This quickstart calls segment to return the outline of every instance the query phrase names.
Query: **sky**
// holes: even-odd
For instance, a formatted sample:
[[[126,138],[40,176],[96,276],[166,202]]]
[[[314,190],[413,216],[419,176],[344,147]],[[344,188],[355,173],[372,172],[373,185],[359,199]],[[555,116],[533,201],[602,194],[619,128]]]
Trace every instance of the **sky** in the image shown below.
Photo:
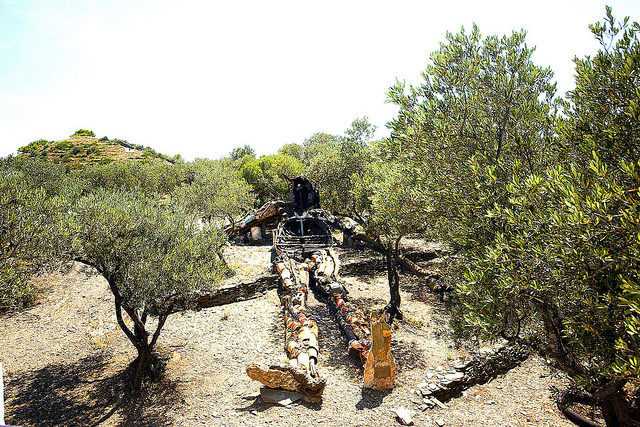
[[[217,158],[227,154],[235,147],[250,144],[260,154],[275,153],[280,146],[293,142],[301,143],[317,131],[341,135],[355,118],[365,116],[378,127],[377,137],[389,135],[385,124],[395,116],[396,108],[385,102],[387,89],[397,80],[418,85],[431,52],[437,50],[447,31],[456,32],[477,23],[483,35],[510,33],[521,28],[527,31],[527,45],[536,47],[534,63],[554,69],[559,95],[573,88],[573,58],[596,53],[598,46],[587,26],[604,18],[606,4],[612,6],[615,17],[640,21],[640,0],[624,0],[604,2],[586,0],[522,1],[427,1],[327,0],[321,1],[238,0],[234,1],[154,0],[0,0],[0,157],[17,152],[17,148],[37,139],[60,140],[80,129],[92,129],[98,137],[106,136],[144,145],[171,156],[181,154],[187,161],[198,157]]]

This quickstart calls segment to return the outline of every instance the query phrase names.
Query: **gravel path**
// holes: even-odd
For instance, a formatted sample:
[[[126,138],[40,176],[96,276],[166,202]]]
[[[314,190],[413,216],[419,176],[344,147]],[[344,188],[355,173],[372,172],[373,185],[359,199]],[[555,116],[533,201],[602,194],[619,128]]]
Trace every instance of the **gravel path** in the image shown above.
[[[398,424],[391,410],[403,406],[415,412],[416,425],[435,425],[436,419],[452,426],[468,425],[513,426],[571,426],[556,409],[549,387],[564,385],[564,380],[548,368],[541,359],[531,358],[522,365],[486,384],[473,387],[460,396],[447,402],[447,409],[418,410],[414,389],[432,370],[465,353],[452,347],[447,324],[446,307],[437,297],[427,292],[418,279],[402,276],[404,325],[393,330],[392,350],[398,367],[395,388],[388,393],[362,389],[362,369],[346,353],[346,344],[325,306],[310,296],[310,310],[320,326],[320,370],[328,379],[322,402],[318,404],[295,404],[288,408],[259,403],[243,397],[259,390],[259,385],[244,373],[248,362],[272,363],[283,356],[283,328],[276,291],[271,291],[262,298],[171,316],[159,339],[159,352],[166,361],[166,376],[160,383],[148,385],[140,396],[131,399],[121,393],[126,367],[135,358],[135,351],[116,325],[112,298],[105,281],[81,264],[74,264],[70,271],[47,276],[40,303],[29,310],[0,316],[1,360],[5,370],[5,417],[7,423],[18,425],[283,425],[388,426]],[[388,296],[384,271],[346,278],[352,299],[365,311],[377,310],[385,306]],[[269,246],[234,246],[227,249],[226,259],[238,273],[230,282],[266,274],[269,266]],[[363,255],[344,254],[345,258]]]

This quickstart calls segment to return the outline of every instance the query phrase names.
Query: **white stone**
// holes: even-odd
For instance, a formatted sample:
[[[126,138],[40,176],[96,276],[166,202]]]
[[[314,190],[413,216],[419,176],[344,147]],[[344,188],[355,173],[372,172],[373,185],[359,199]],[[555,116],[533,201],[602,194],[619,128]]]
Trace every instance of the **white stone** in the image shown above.
[[[463,378],[465,374],[461,373],[452,373],[454,374],[449,374],[445,375],[445,379],[449,380],[450,381],[455,381]]]
[[[399,407],[399,408],[393,410],[393,411],[397,416],[398,421],[403,425],[408,426],[414,425],[414,421],[412,419],[412,412],[407,409],[403,407]]]

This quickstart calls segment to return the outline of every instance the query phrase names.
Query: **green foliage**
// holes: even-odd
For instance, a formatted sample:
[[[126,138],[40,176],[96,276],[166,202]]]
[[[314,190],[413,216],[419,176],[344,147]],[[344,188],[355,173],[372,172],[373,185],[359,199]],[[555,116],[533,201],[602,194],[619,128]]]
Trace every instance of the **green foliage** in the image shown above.
[[[230,152],[229,157],[234,161],[241,160],[247,156],[251,158],[255,158],[256,154],[255,150],[249,145],[245,145],[241,147],[236,147]]]
[[[143,378],[154,373],[152,352],[165,321],[174,308],[194,304],[196,296],[195,290],[210,289],[224,275],[225,267],[217,254],[226,240],[224,233],[213,226],[198,227],[196,216],[185,207],[178,204],[159,206],[154,198],[150,198],[137,191],[109,191],[101,189],[79,200],[70,217],[74,253],[84,262],[94,267],[105,277],[114,296],[118,323],[138,352],[132,379],[133,389],[139,389]],[[159,319],[153,331],[146,330],[150,327],[146,322],[149,315]],[[133,326],[129,327],[123,322],[122,309],[133,320]]]
[[[303,165],[296,158],[286,155],[280,154],[262,157],[248,162],[241,168],[241,173],[246,182],[250,185],[257,196],[260,203],[264,203],[270,200],[288,200],[289,194],[289,183],[283,176],[293,178],[301,175],[303,171]]]
[[[305,161],[304,160],[304,149],[302,145],[293,143],[283,145],[278,151],[278,154],[287,155],[295,158],[301,162]]]
[[[75,132],[74,133],[72,136],[76,135],[79,136],[84,136],[95,137],[95,133],[93,131],[84,129],[80,129]]]
[[[33,300],[35,291],[30,280],[32,276],[55,265],[58,257],[63,254],[65,236],[61,221],[75,195],[73,181],[65,176],[64,168],[50,163],[28,159],[7,158],[0,160],[0,308],[19,308],[30,304]]]
[[[316,134],[311,138],[305,141],[304,148],[307,175],[310,180],[318,185],[323,207],[331,211],[335,211],[362,218],[368,204],[366,193],[356,193],[356,187],[363,179],[369,165],[373,160],[371,148],[368,144],[374,136],[375,127],[368,122],[368,118],[364,117],[353,121],[351,126],[341,138],[324,134]]]
[[[66,150],[70,148],[69,142],[63,141],[56,144],[55,147],[56,150]]]
[[[21,147],[17,150],[19,153],[23,153],[30,154],[30,156],[35,156],[37,152],[47,146],[51,142],[44,139],[40,139],[29,143],[28,145]]]
[[[239,171],[234,168],[230,162],[222,160],[213,160],[198,159],[192,163],[186,164],[188,182],[177,189],[175,196],[176,200],[181,200],[184,204],[197,213],[208,222],[215,220],[228,220],[233,222],[235,218],[252,207],[255,200],[250,187],[240,175]]]
[[[597,398],[607,424],[628,425],[629,421],[623,390],[625,383],[640,378],[640,197],[640,165],[639,161],[640,117],[634,85],[640,73],[640,25],[617,24],[608,7],[606,22],[590,27],[603,47],[595,57],[576,60],[576,89],[569,93],[566,115],[558,130],[561,139],[562,163],[532,171],[526,177],[513,173],[504,188],[504,201],[487,209],[487,218],[500,226],[494,240],[467,258],[468,268],[466,281],[460,281],[456,288],[460,304],[455,323],[458,333],[472,332],[488,338],[526,336],[535,337],[546,355]]]
[[[307,167],[308,167],[312,160],[323,155],[326,150],[338,143],[340,137],[333,135],[319,132],[306,139],[303,143],[302,163]]]
[[[400,159],[419,176],[418,184],[429,197],[425,201],[428,214],[425,219],[431,237],[445,240],[461,250],[469,252],[481,248],[492,240],[503,225],[487,217],[486,212],[496,204],[505,204],[505,186],[515,176],[523,177],[542,168],[555,158],[552,148],[555,85],[551,83],[552,71],[532,64],[533,49],[526,46],[524,32],[515,32],[508,36],[483,38],[475,25],[471,33],[447,34],[447,40],[431,57],[432,62],[423,73],[424,82],[419,86],[406,88],[402,82],[389,89],[389,100],[399,107],[399,114],[390,124],[393,134],[381,148],[381,156],[386,159]]]
[[[130,161],[102,161],[97,165],[92,165],[77,173],[82,179],[86,180],[90,188],[94,189],[101,188],[112,189],[138,189],[148,194],[156,193],[167,194],[173,192],[174,188],[181,184],[183,180],[183,171],[175,166],[158,162],[142,162]]]

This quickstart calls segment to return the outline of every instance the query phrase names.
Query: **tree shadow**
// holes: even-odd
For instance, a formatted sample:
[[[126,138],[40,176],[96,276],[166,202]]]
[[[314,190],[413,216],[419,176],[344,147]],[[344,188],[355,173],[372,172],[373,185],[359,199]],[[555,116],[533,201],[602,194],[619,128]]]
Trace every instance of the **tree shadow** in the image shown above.
[[[166,425],[173,421],[167,417],[167,409],[183,401],[182,396],[175,382],[164,379],[152,384],[145,384],[142,391],[135,395],[124,393],[129,371],[110,363],[111,353],[101,352],[72,362],[52,363],[40,369],[16,375],[8,380],[5,386],[7,415],[5,420],[12,425],[79,425],[86,426],[100,424],[119,412],[123,425]]]
[[[361,390],[361,399],[356,404],[356,409],[360,410],[377,408],[383,403],[383,399],[393,391],[391,390],[380,390],[368,389],[363,387]]]

